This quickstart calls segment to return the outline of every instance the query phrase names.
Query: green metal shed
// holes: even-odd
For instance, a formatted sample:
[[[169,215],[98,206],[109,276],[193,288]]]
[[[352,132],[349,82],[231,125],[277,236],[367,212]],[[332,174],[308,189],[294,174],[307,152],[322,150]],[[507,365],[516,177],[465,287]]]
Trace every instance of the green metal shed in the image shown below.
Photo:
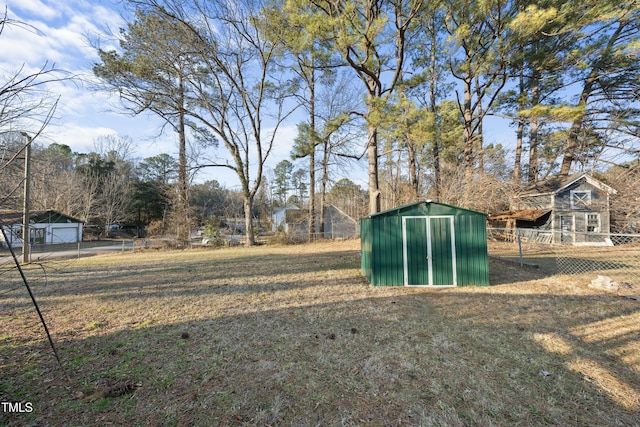
[[[450,286],[489,285],[488,259],[486,229],[487,214],[428,200],[390,209],[361,219],[361,269],[371,284],[377,286]]]

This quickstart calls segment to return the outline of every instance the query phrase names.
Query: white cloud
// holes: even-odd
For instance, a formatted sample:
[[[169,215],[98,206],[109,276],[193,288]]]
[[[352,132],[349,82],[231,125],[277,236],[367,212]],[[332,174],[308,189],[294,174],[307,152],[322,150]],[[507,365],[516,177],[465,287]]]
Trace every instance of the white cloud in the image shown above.
[[[47,83],[46,91],[36,95],[59,100],[55,116],[39,143],[55,142],[70,145],[74,151],[83,152],[92,149],[95,138],[109,134],[130,135],[148,143],[157,133],[157,124],[147,117],[133,119],[113,112],[114,108],[107,94],[91,91],[89,85],[82,83],[92,78],[91,66],[98,60],[96,51],[90,44],[90,39],[105,39],[108,44],[113,43],[105,29],[116,29],[124,24],[116,5],[117,0],[70,0],[63,2],[56,0],[7,0],[8,17],[19,24],[6,26],[0,36],[2,48],[0,52],[0,77],[9,78],[19,72],[22,76],[36,73],[46,64],[82,78],[72,81]],[[140,134],[146,131],[147,135]]]
[[[60,15],[59,7],[55,7],[51,6],[45,2],[38,0],[6,0],[5,2],[9,10],[10,15],[17,14],[20,12],[39,19],[51,20],[59,17]]]
[[[68,122],[60,125],[50,125],[46,131],[46,136],[55,140],[56,143],[70,146],[74,152],[86,153],[94,150],[93,142],[99,137],[114,134],[118,134],[117,130],[107,127],[98,127],[84,126],[79,123]]]
[[[42,20],[32,15],[19,15],[9,17],[28,25],[14,25],[6,27],[2,35],[4,49],[0,57],[3,65],[13,64],[13,66],[25,64],[30,67],[39,67],[46,62],[54,63],[59,67],[68,71],[75,73],[89,69],[97,59],[97,54],[90,42],[98,43],[102,40],[106,40],[106,48],[112,47],[113,43],[112,37],[106,34],[109,28],[116,28],[122,25],[122,19],[118,13],[102,7],[91,6],[87,9],[75,9],[67,7],[61,8],[56,19]]]

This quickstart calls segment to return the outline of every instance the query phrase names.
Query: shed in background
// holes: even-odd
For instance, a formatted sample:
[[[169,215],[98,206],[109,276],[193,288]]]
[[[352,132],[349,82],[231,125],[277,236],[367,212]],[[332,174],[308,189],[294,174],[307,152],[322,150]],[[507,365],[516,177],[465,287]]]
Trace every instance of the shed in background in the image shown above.
[[[317,209],[315,221],[316,233],[312,237],[316,238],[319,237],[329,239],[337,239],[356,238],[358,230],[358,222],[352,218],[334,205],[328,204],[324,208],[324,229],[322,233],[319,231],[320,227],[320,213]],[[309,213],[307,209],[287,212],[286,219],[286,226],[287,234],[294,239],[305,239],[309,238]]]
[[[52,244],[77,243],[82,241],[82,237],[83,221],[54,210],[41,210],[39,211],[31,211],[29,218],[29,242],[36,245],[40,244],[45,245]],[[8,241],[5,242],[2,232],[0,234],[0,244],[3,246],[22,247],[23,243],[23,236],[22,211],[9,211],[7,212],[0,212],[0,224],[4,229]]]
[[[371,284],[377,286],[450,286],[489,285],[488,256],[486,230],[486,214],[475,211],[427,200],[390,209],[361,219],[361,269]]]

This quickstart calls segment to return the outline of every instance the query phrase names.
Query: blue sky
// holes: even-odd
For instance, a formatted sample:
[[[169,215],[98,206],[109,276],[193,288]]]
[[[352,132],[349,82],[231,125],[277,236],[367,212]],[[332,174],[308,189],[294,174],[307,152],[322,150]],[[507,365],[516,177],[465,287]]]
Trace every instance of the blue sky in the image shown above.
[[[123,22],[113,3],[108,1],[71,1],[7,0],[8,18],[31,25],[36,31],[16,25],[6,27],[1,37],[0,65],[7,74],[24,66],[26,72],[35,72],[47,62],[74,75],[91,80],[91,66],[98,59],[95,50],[89,45],[89,38],[100,37],[108,27],[117,29]],[[77,81],[48,86],[52,97],[60,96],[56,117],[38,142],[44,145],[53,142],[70,145],[75,151],[86,152],[92,149],[95,138],[113,133],[138,137],[150,125],[143,120],[126,118],[114,112],[115,103],[104,94],[92,92],[88,84]]]
[[[0,6],[6,6],[8,18],[28,24],[37,31],[14,25],[6,27],[0,37],[0,76],[13,74],[23,66],[25,72],[36,72],[47,62],[89,82],[94,78],[90,68],[99,60],[95,48],[90,45],[99,40],[100,47],[106,50],[117,47],[116,41],[108,35],[110,31],[117,34],[118,30],[126,25],[118,0],[4,0]],[[89,84],[78,81],[49,85],[52,97],[60,97],[55,119],[48,126],[37,142],[45,146],[53,142],[70,146],[76,152],[86,153],[94,150],[95,139],[108,135],[116,135],[132,138],[135,149],[134,156],[140,159],[163,153],[177,157],[176,135],[171,132],[159,136],[160,120],[150,115],[135,117],[128,117],[118,112],[118,99],[91,90]],[[296,133],[295,122],[283,126],[279,133],[278,144],[266,165],[273,169],[279,160],[287,158]],[[216,179],[228,188],[234,188],[238,182],[234,174],[227,169],[208,170],[199,175],[197,181]],[[218,148],[219,153],[224,153],[224,148]]]

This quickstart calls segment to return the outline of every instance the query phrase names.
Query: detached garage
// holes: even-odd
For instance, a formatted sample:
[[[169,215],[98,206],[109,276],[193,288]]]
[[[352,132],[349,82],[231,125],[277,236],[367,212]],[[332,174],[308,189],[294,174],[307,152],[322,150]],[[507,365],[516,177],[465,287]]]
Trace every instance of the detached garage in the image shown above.
[[[46,210],[42,211],[32,211],[29,218],[30,240],[30,244],[49,244],[76,243],[82,241],[82,230],[83,222],[79,220],[54,210]],[[0,213],[0,221],[7,237],[8,242],[4,241],[4,235],[0,234],[0,243],[4,246],[10,244],[14,247],[21,247],[23,243],[23,235],[22,212],[16,211]]]
[[[450,286],[489,285],[488,259],[486,229],[487,214],[428,200],[398,207],[361,219],[361,248],[362,252],[361,265],[363,272],[371,284],[377,286]]]

